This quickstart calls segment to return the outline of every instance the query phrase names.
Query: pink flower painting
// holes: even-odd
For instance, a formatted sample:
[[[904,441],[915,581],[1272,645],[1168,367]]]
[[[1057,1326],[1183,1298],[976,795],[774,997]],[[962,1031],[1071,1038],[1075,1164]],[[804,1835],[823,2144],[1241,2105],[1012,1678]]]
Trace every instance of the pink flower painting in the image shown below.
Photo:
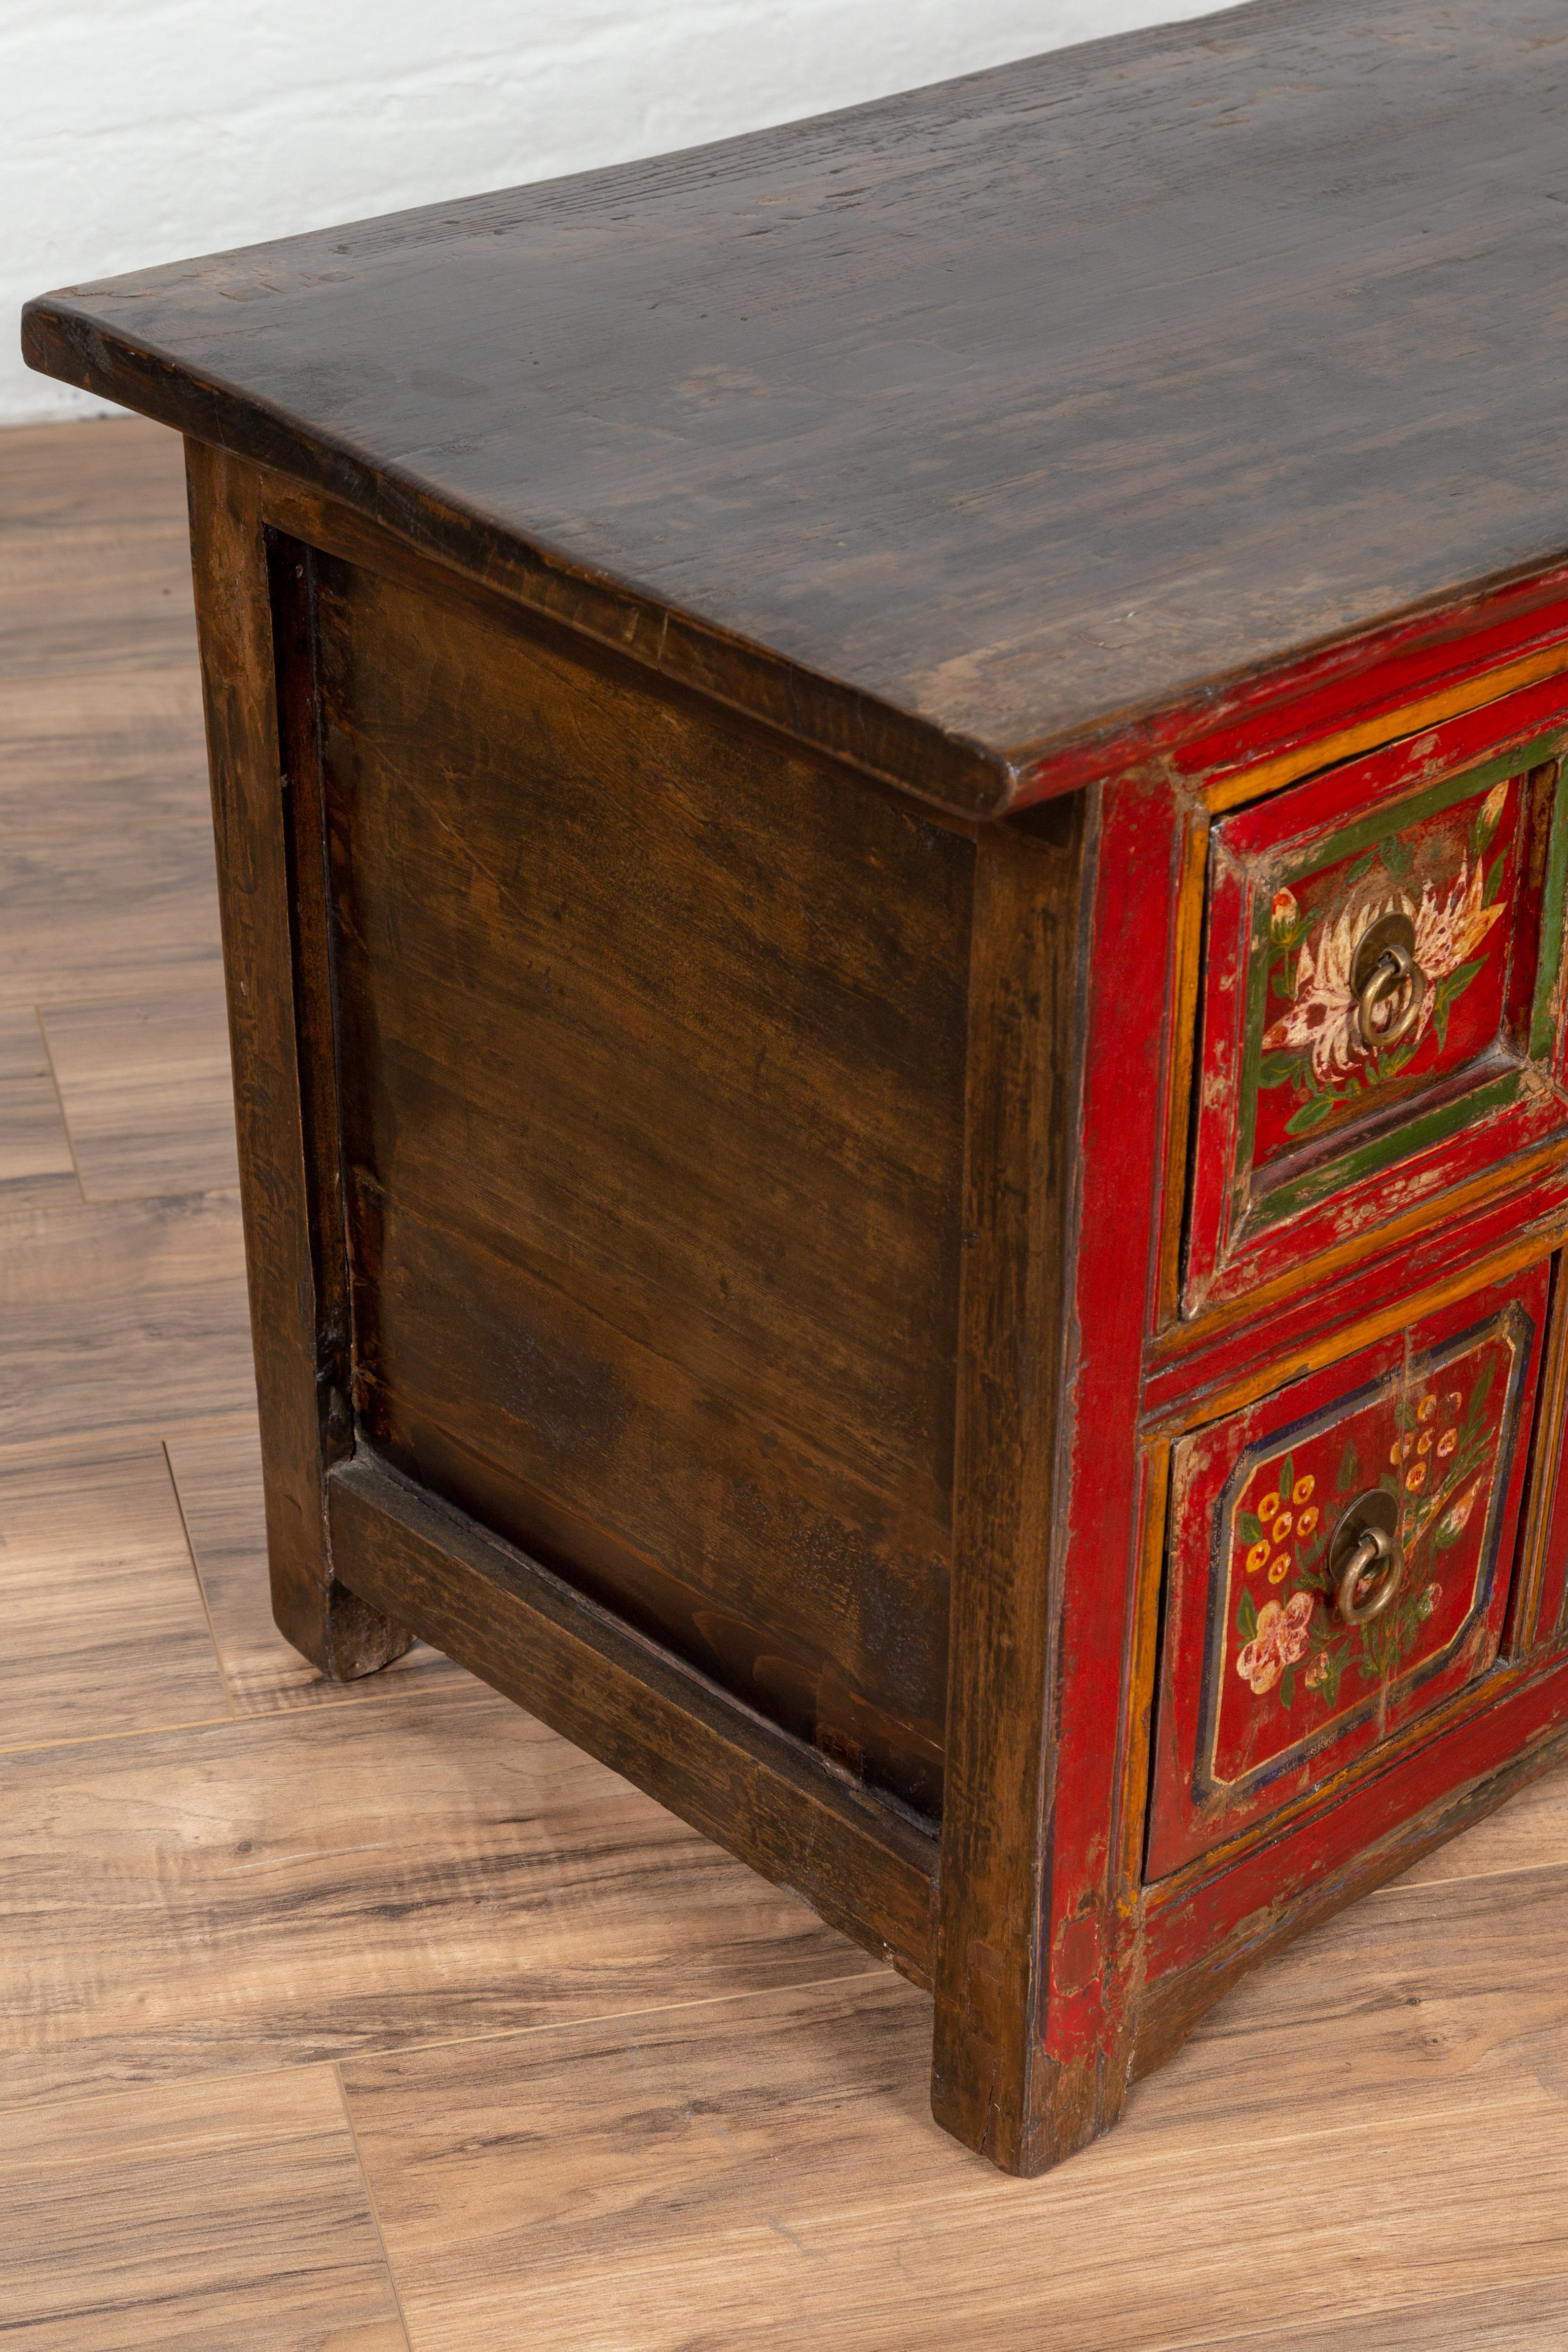
[[[1257,1696],[1272,1689],[1285,1669],[1304,1656],[1309,1640],[1308,1630],[1314,1605],[1312,1593],[1298,1591],[1286,1604],[1270,1601],[1258,1612],[1256,1633],[1237,1656],[1237,1670]]]

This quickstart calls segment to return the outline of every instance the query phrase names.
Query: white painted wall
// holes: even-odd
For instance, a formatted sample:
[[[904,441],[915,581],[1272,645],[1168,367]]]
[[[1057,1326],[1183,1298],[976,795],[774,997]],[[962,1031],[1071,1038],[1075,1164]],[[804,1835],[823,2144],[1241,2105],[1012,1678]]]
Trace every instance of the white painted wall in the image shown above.
[[[106,413],[102,404],[25,370],[17,352],[16,312],[26,298],[48,289],[354,218],[652,153],[800,117],[1103,34],[1207,13],[1214,0],[558,0],[548,7],[505,0],[0,0],[0,308],[7,320],[0,348],[0,424]]]

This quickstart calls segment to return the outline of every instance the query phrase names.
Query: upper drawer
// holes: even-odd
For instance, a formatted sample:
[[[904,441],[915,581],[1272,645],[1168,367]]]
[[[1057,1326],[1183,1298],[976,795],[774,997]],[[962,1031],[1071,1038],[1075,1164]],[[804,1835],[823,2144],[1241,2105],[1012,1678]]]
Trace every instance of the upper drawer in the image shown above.
[[[1186,1313],[1249,1288],[1458,1184],[1565,1123],[1559,987],[1565,854],[1563,722],[1542,729],[1542,692],[1533,689],[1293,788],[1218,824],[1212,835],[1200,1071],[1184,1297]]]

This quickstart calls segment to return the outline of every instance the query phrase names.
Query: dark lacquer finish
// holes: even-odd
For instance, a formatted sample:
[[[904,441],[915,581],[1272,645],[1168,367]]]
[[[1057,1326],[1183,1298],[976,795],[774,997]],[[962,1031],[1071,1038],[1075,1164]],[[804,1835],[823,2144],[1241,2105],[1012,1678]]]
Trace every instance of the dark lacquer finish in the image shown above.
[[[35,362],[317,485],[689,681],[703,683],[956,806],[996,806],[1024,777],[1030,791],[1099,769],[1102,730],[1213,729],[1207,681],[1234,680],[1243,703],[1306,646],[1362,637],[1412,608],[1540,565],[1568,543],[1564,178],[1568,172],[1568,44],[1554,0],[1432,11],[1424,0],[1269,0],[1204,21],[1103,42],[690,153],[427,209],[83,288],[34,310],[27,331]]]
[[[934,2112],[1000,2166],[1034,2173],[1092,2137],[1237,1974],[1493,1805],[1568,1741],[1567,1051],[1562,940],[1568,844],[1568,442],[1562,404],[1567,34],[1550,8],[1261,3],[718,147],[47,297],[27,313],[28,355],[186,434],[277,1616],[330,1675],[371,1673],[419,1633],[623,1772],[935,1993]]]

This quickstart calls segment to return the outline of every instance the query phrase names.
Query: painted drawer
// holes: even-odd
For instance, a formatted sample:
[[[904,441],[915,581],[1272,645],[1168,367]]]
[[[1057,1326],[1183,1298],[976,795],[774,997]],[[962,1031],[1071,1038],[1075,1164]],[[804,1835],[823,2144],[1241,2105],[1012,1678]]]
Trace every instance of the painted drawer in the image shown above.
[[[1551,1277],[1545,1263],[1522,1276],[1461,1300],[1181,1439],[1172,1459],[1166,1631],[1160,1676],[1147,1871],[1156,1878],[1243,1832],[1365,1759],[1460,1691],[1481,1685],[1497,1658],[1508,1610]]]
[[[1186,1313],[1245,1291],[1425,1202],[1437,1213],[1452,1191],[1565,1125],[1560,980],[1565,848],[1563,722],[1541,729],[1542,695],[1531,693],[1349,764],[1220,822],[1212,838],[1198,1097],[1184,1291]],[[1538,729],[1511,742],[1509,728]]]

